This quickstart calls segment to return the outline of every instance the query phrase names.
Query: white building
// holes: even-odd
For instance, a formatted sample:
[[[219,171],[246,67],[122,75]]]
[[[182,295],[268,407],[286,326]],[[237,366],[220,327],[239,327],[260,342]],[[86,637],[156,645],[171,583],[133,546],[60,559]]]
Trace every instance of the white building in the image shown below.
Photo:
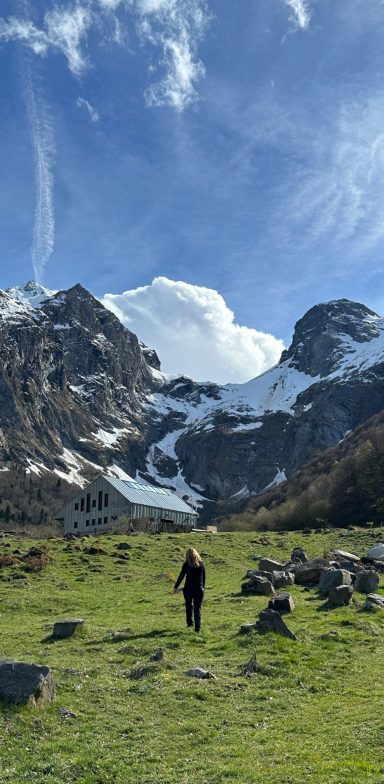
[[[55,514],[55,519],[63,523],[65,533],[97,533],[109,530],[114,523],[123,517],[128,519],[135,529],[135,523],[142,528],[146,523],[155,530],[179,529],[189,531],[196,526],[198,514],[171,490],[146,484],[101,475],[91,483]]]

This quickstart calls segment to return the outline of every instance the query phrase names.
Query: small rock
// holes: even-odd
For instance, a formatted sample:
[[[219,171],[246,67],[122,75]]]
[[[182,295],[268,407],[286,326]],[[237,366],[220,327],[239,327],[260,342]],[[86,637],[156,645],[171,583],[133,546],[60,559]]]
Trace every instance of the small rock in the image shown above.
[[[242,666],[241,670],[243,675],[247,677],[251,677],[260,671],[261,667],[257,660],[255,652],[251,658],[246,664]]]
[[[215,680],[218,678],[214,674],[210,672],[199,667],[189,669],[190,670],[186,671],[186,675],[197,678],[202,679],[206,679]]]
[[[10,704],[21,705],[29,704],[35,706],[42,706],[53,701],[55,696],[53,680],[51,672],[48,667],[19,661],[9,660],[0,660],[0,701]]]
[[[59,707],[58,712],[60,716],[63,720],[66,720],[72,718],[77,718],[77,714],[69,710],[64,707]]]
[[[295,605],[292,596],[287,592],[282,592],[277,594],[269,600],[268,608],[274,610],[280,614],[280,615],[287,614],[293,611]]]
[[[369,610],[372,609],[377,608],[384,609],[384,597],[377,594],[371,593],[366,596],[366,600],[365,609]]]
[[[291,558],[291,562],[295,563],[299,562],[304,563],[309,561],[306,551],[303,548],[299,547],[295,547],[292,553]]]
[[[344,585],[342,584],[331,589],[329,593],[328,599],[330,606],[335,607],[339,607],[344,606],[349,604],[351,600],[353,592],[353,587],[349,585]]]
[[[84,619],[68,619],[55,622],[53,629],[53,637],[59,639],[63,639],[68,638],[74,635],[78,629],[82,627],[84,623]]]
[[[294,584],[295,580],[295,576],[294,576],[293,572],[287,571],[274,571],[272,574],[272,578],[271,582],[275,588],[283,588]]]
[[[119,542],[116,546],[116,550],[123,551],[129,550],[133,548],[132,547],[129,543],[123,542]]]
[[[284,570],[284,565],[277,561],[267,558],[261,558],[259,562],[259,570],[268,572],[279,571]]]
[[[348,561],[356,563],[360,563],[360,557],[354,554],[341,550],[333,550],[329,553],[329,557],[337,561]]]
[[[162,661],[164,658],[164,649],[160,648],[158,648],[155,652],[150,658],[151,661],[156,662]]]
[[[360,593],[368,594],[375,593],[379,585],[379,575],[376,570],[372,569],[368,569],[358,573],[356,580],[355,587],[356,591]]]
[[[240,626],[239,633],[242,634],[247,634],[253,631],[257,628],[255,623],[248,623]]]
[[[104,555],[108,554],[106,550],[103,547],[96,545],[84,548],[83,552],[88,555]]]
[[[296,640],[297,636],[288,628],[281,616],[278,612],[272,609],[266,609],[268,610],[261,611],[259,615],[259,619],[256,624],[258,629],[263,632],[274,632],[286,637]]]
[[[384,543],[377,543],[377,544],[371,547],[368,552],[368,557],[375,560],[384,560]]]

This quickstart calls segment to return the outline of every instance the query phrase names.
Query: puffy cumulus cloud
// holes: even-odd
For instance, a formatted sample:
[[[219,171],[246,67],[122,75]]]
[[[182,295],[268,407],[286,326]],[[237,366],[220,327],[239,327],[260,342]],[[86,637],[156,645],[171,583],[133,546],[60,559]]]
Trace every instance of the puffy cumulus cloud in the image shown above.
[[[185,374],[197,380],[208,380],[220,383],[245,381],[263,372],[277,362],[284,347],[283,342],[270,335],[235,323],[234,313],[230,310],[222,296],[215,290],[157,276],[151,284],[118,294],[105,294],[102,301],[105,306],[117,315],[119,319],[147,345],[155,348],[159,355],[165,372]]]
[[[308,0],[283,0],[284,3],[291,8],[293,16],[295,23],[299,28],[303,29],[307,29],[309,26],[311,18],[311,13]]]

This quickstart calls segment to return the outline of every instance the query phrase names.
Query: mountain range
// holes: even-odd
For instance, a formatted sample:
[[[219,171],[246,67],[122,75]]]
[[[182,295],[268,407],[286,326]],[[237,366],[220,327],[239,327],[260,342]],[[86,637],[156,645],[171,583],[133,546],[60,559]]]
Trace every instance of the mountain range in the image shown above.
[[[350,431],[384,408],[384,321],[364,305],[344,299],[313,306],[296,324],[291,346],[284,351],[278,364],[260,376],[242,384],[221,385],[163,373],[157,353],[146,346],[80,284],[55,293],[31,281],[24,286],[0,291],[0,474],[3,505],[12,496],[5,479],[21,472],[32,480],[49,477],[81,487],[97,473],[136,478],[173,488],[201,511],[203,520],[214,517],[226,504],[250,498],[280,484],[324,450],[341,442]]]

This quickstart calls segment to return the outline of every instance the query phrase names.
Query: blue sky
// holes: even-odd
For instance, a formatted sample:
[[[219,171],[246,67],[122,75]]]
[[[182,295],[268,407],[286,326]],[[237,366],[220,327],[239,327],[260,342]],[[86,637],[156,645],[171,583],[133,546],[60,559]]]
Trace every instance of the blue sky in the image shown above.
[[[156,292],[176,313],[190,297],[202,303],[201,323],[215,322],[220,333],[221,300],[203,293],[208,289],[219,293],[234,315],[231,330],[240,325],[251,329],[231,352],[242,356],[244,341],[254,343],[254,329],[289,342],[295,320],[316,302],[342,297],[359,300],[382,312],[383,304],[384,171],[384,53],[384,3],[380,0],[102,0],[54,3],[48,0],[3,0],[0,21],[0,168],[0,242],[1,288],[22,283],[36,275],[49,288],[65,288],[79,281],[98,297],[140,291],[141,315],[139,322],[129,310],[133,297],[118,300],[127,324],[142,332],[139,336],[156,346],[156,317],[143,324],[143,313]],[[281,343],[264,344],[264,361],[251,368],[260,372],[277,357]],[[190,284],[191,288],[168,285],[165,280]],[[152,288],[154,278],[164,281]],[[200,342],[205,331],[196,330]]]

